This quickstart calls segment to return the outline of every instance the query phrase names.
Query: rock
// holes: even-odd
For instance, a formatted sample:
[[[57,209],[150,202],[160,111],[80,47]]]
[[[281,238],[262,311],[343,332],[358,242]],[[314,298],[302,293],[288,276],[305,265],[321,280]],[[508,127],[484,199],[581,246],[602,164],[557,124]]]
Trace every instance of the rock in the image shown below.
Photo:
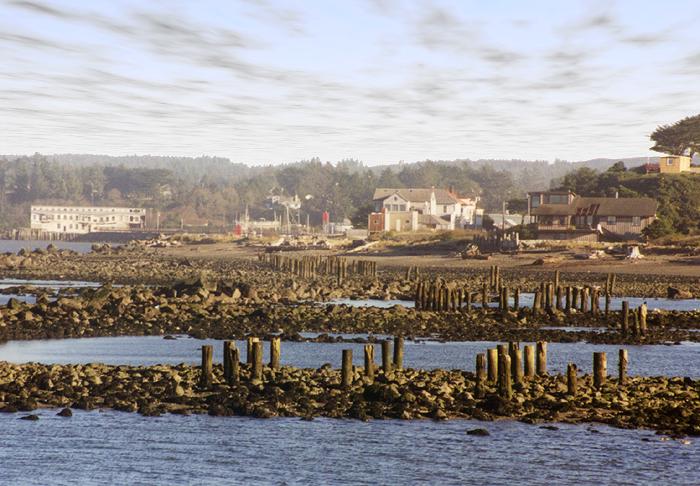
[[[69,408],[63,408],[59,413],[58,411],[57,416],[66,417],[72,417],[73,414],[71,409]]]
[[[35,421],[39,420],[39,416],[34,414],[29,414],[31,415],[28,415],[20,417],[21,420]]]
[[[667,289],[667,297],[670,299],[689,299],[693,298],[692,293],[678,288],[669,286]]]
[[[490,436],[490,432],[486,429],[481,428],[477,428],[475,429],[467,430],[466,433],[467,435],[478,436]]]
[[[551,425],[545,425],[540,427],[542,429],[548,430],[555,431],[559,430],[559,427]]]

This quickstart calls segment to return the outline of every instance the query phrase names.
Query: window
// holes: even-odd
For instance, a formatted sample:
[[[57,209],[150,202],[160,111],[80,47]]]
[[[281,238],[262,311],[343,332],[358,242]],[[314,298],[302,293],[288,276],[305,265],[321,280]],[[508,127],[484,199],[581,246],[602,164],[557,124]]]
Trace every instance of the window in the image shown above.
[[[531,201],[531,207],[534,208],[539,207],[540,203],[540,199],[539,196],[532,196]]]
[[[448,207],[447,205],[443,205],[443,213],[447,213],[448,211]]]
[[[607,219],[607,224],[610,225],[615,225],[617,221],[615,216],[608,216]]]
[[[553,195],[549,195],[549,203],[552,204],[564,204],[568,203],[568,195],[554,194]]]
[[[640,226],[641,224],[641,217],[639,216],[633,216],[632,218],[632,222],[633,226]]]
[[[667,158],[667,164],[668,166],[672,166],[674,163],[674,162],[673,158],[669,158],[671,157]]]

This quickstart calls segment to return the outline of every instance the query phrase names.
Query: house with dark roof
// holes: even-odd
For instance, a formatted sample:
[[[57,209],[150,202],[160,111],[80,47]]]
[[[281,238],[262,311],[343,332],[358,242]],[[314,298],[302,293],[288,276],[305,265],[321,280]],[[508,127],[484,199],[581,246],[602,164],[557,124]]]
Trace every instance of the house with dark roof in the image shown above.
[[[657,202],[651,198],[581,197],[569,191],[528,192],[528,213],[531,221],[537,225],[539,239],[593,241],[608,240],[636,240],[640,238],[642,230],[656,218]]]

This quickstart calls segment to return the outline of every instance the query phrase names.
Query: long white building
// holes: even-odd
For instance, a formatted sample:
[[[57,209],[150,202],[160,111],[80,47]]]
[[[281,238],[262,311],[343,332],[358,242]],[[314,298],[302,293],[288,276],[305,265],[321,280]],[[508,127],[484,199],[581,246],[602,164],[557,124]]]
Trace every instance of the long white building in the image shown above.
[[[124,231],[144,229],[146,221],[146,210],[142,208],[110,207],[63,206],[31,205],[30,225],[31,229],[55,233],[67,233],[84,234],[93,232],[114,231]]]

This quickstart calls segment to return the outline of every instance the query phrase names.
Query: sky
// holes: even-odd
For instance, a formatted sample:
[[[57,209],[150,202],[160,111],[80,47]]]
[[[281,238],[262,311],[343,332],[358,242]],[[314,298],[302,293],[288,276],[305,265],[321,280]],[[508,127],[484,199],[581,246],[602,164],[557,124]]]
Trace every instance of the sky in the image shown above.
[[[229,157],[232,161],[253,164],[285,163],[315,157],[331,161],[354,158],[370,164],[465,158],[579,160],[653,155],[649,135],[656,127],[700,112],[700,2],[693,0],[576,1],[572,0],[489,1],[309,0],[89,1],[0,0],[0,154],[60,153],[137,154]]]

